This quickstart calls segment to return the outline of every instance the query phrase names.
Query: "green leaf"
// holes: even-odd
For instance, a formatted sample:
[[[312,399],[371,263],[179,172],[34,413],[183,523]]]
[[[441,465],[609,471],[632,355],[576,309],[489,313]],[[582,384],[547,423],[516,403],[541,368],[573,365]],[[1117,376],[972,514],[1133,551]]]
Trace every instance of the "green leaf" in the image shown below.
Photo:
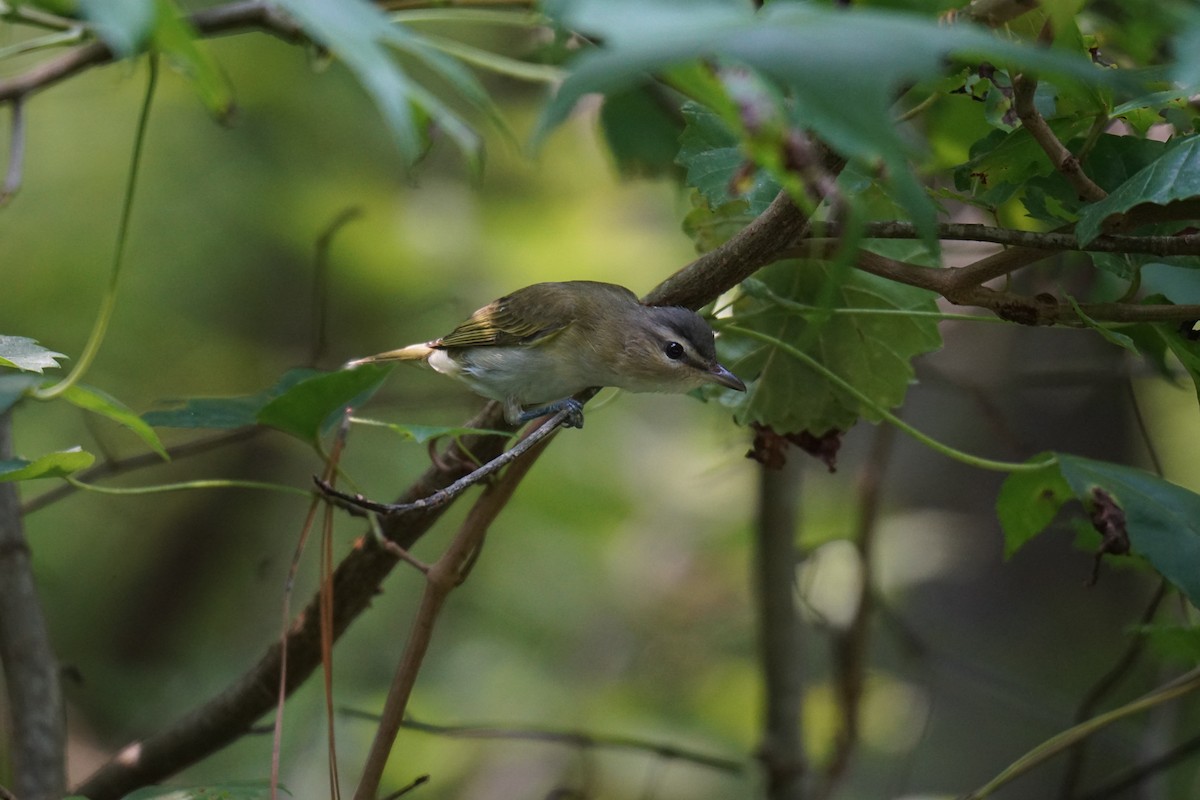
[[[63,354],[52,351],[39,345],[34,339],[18,336],[0,335],[0,366],[41,373],[47,368],[59,368],[58,359],[67,357]]]
[[[850,159],[886,165],[893,194],[925,232],[930,233],[935,211],[906,163],[911,151],[904,134],[893,122],[892,105],[901,88],[941,75],[949,58],[982,60],[1095,83],[1115,79],[1081,57],[1011,42],[969,25],[944,26],[927,17],[881,10],[828,8],[814,4],[771,3],[755,14],[746,3],[687,3],[653,4],[651,13],[642,12],[644,4],[610,0],[577,0],[554,5],[567,29],[600,33],[606,45],[581,56],[540,119],[537,139],[564,120],[581,97],[592,92],[613,93],[644,79],[645,72],[656,72],[697,59],[717,57],[751,67],[783,86],[794,107],[794,117]]]
[[[31,462],[23,459],[0,461],[0,482],[8,482],[44,478],[65,477],[92,465],[95,456],[76,447],[69,450],[51,453],[40,457]]]
[[[154,47],[165,55],[171,65],[186,77],[201,100],[217,120],[224,121],[228,119],[233,109],[233,96],[232,89],[223,73],[209,52],[205,43],[198,40],[193,29],[174,0],[154,0],[155,24],[152,37]]]
[[[1099,487],[1112,496],[1125,513],[1128,536],[1134,551],[1147,559],[1162,575],[1185,593],[1192,604],[1200,607],[1200,495],[1139,469],[1067,455],[1059,455],[1058,459],[1063,475],[1077,498],[1087,503],[1094,487]]]
[[[1062,504],[1074,497],[1057,463],[1040,470],[1010,473],[1002,485],[996,503],[997,514],[1004,534],[1004,553],[1006,558],[1010,557],[1023,545],[1047,527],[1057,514]],[[1043,453],[1030,459],[1030,463],[1045,461],[1048,454]]]
[[[738,138],[713,110],[692,102],[686,102],[681,109],[687,125],[679,139],[679,151],[675,161],[686,170],[686,183],[700,191],[711,209],[718,209],[732,201],[744,200],[751,218],[761,213],[772,201],[779,191],[780,185],[764,170],[755,171],[746,187],[735,187],[737,177],[748,163],[748,157],[742,150]]]
[[[32,375],[12,374],[2,374],[0,378],[0,415],[11,408],[32,388],[42,383],[43,379]]]
[[[1191,379],[1196,390],[1198,403],[1200,401],[1200,341],[1188,338],[1181,334],[1178,327],[1163,323],[1155,323],[1150,326],[1160,340],[1176,357]]]
[[[231,429],[256,425],[259,412],[270,402],[301,381],[322,373],[313,369],[293,369],[285,373],[275,385],[263,391],[252,395],[218,398],[193,398],[185,401],[177,408],[147,412],[141,416],[145,422],[156,427],[198,428],[211,429]]]
[[[677,120],[665,107],[666,100],[662,88],[646,84],[606,98],[600,113],[600,123],[608,145],[622,174],[627,177],[668,175],[675,171],[675,156],[679,146],[680,126]]]
[[[1085,245],[1100,235],[1103,223],[1112,215],[1125,212],[1136,206],[1147,203],[1163,206],[1200,195],[1200,136],[1193,136],[1182,140],[1153,162],[1140,170],[1102,200],[1084,207],[1076,228],[1076,235],[1081,245]]]
[[[411,165],[419,160],[426,148],[424,132],[416,109],[427,115],[436,126],[452,139],[477,170],[481,163],[481,142],[477,134],[442,102],[408,76],[392,57],[388,48],[397,47],[418,57],[440,77],[477,105],[486,102],[486,93],[469,72],[401,25],[391,23],[383,11],[365,0],[279,0],[279,4],[298,21],[308,35],[342,61],[368,93],[383,116],[406,162]]]
[[[1200,627],[1180,625],[1143,625],[1136,628],[1138,635],[1144,637],[1155,653],[1164,659],[1190,667],[1200,663]]]
[[[1075,312],[1087,327],[1095,331],[1112,344],[1125,349],[1135,354],[1141,354],[1132,338],[1099,323],[1084,312],[1074,297],[1067,295],[1067,299]]]
[[[691,197],[693,208],[684,218],[682,225],[684,232],[692,239],[698,253],[707,253],[729,240],[757,216],[751,212],[746,200],[738,200],[726,203],[716,208],[711,208],[706,198],[694,189]]]
[[[308,443],[315,443],[322,432],[335,423],[346,408],[359,405],[377,390],[390,370],[391,366],[366,365],[352,369],[319,374],[302,380],[268,402],[257,414],[257,422],[291,434]]]
[[[937,349],[942,343],[935,318],[905,315],[904,311],[937,312],[933,293],[857,271],[847,271],[840,282],[829,284],[832,276],[843,273],[828,263],[787,261],[772,265],[756,274],[755,296],[745,295],[734,304],[733,322],[801,348],[819,362],[866,394],[885,409],[900,405],[914,376],[910,360],[916,355]],[[862,416],[877,422],[879,415],[827,384],[819,375],[775,347],[725,334],[721,343],[741,352],[729,365],[736,374],[755,377],[747,392],[731,399],[739,424],[756,422],[768,425],[780,433],[807,431],[820,434],[832,429],[846,430]]]
[[[170,459],[159,438],[148,423],[115,398],[93,387],[76,384],[68,388],[62,395],[63,399],[82,409],[104,416],[128,428],[136,434],[153,450],[165,460]]]

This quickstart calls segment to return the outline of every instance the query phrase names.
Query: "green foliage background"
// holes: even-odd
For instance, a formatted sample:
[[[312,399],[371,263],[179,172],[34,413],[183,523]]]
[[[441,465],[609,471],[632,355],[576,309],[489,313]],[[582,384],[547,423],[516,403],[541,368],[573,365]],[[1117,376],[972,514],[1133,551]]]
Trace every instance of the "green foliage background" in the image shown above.
[[[642,294],[696,254],[679,225],[696,201],[669,179],[623,180],[600,135],[594,106],[566,122],[529,155],[547,92],[504,78],[485,79],[513,135],[504,135],[461,96],[451,110],[487,132],[483,170],[443,139],[414,171],[369,97],[345,68],[260,34],[205,42],[237,98],[227,127],[217,126],[189,84],[165,69],[154,102],[116,315],[89,380],[140,413],[184,397],[255,394],[311,359],[314,295],[328,308],[328,340],[318,366],[441,334],[487,299],[540,279],[614,280]],[[586,429],[560,435],[496,526],[469,583],[453,596],[411,706],[415,718],[435,724],[485,723],[640,736],[746,760],[757,744],[760,696],[747,559],[756,480],[746,431],[729,424],[736,410],[687,398],[628,396],[590,405]],[[1146,571],[1107,568],[1098,587],[1081,589],[1092,564],[1064,525],[1001,562],[1003,542],[993,511],[999,476],[969,473],[902,439],[889,459],[877,570],[882,614],[867,693],[861,761],[845,796],[960,791],[1069,723],[1080,691],[1117,656],[1155,585]],[[127,497],[79,493],[28,517],[28,533],[57,651],[71,670],[72,772],[81,778],[102,754],[155,731],[225,685],[278,633],[284,580],[306,508],[303,498],[242,489]],[[125,63],[82,74],[30,101],[26,176],[20,195],[0,213],[0,328],[76,358],[91,327],[110,260],[146,68]],[[1038,448],[1144,464],[1121,385],[1107,379],[1125,356],[1088,330],[1020,330],[952,322],[941,325],[948,347],[919,364],[904,418],[960,448],[1016,459]],[[461,740],[405,731],[388,771],[396,786],[430,771],[429,797],[534,797],[562,784],[599,785],[601,797],[717,798],[749,796],[760,787],[753,768],[736,778],[634,752],[583,753],[539,743]],[[844,548],[857,523],[854,476],[872,465],[877,427],[860,423],[848,436],[837,476],[804,469],[799,589],[812,630],[836,633],[856,564]],[[401,568],[335,651],[337,701],[342,708],[372,711],[381,703],[420,588],[420,576]],[[321,462],[299,442],[268,430],[246,444],[112,480],[116,487],[220,476],[307,486]],[[81,444],[105,456],[142,452],[145,444],[126,429],[60,403],[22,407],[16,450],[31,457]],[[373,418],[424,425],[459,425],[479,404],[464,390],[422,370],[396,369],[366,411]],[[1184,487],[1200,488],[1190,456],[1197,429],[1194,392],[1166,385],[1146,370],[1134,382],[1169,476]],[[344,464],[370,497],[406,484],[426,463],[425,447],[382,430],[355,428]],[[288,706],[283,780],[301,798],[325,785],[320,685],[311,681]],[[836,727],[831,653],[814,637],[804,721],[815,760],[827,755]],[[269,766],[270,736],[250,737],[179,776],[183,784],[263,778]],[[931,109],[930,130],[960,132],[931,139],[927,168],[965,163],[978,130],[963,96]],[[345,713],[336,722],[342,758],[356,767],[374,726]],[[346,207],[362,210],[333,240],[325,283],[315,281],[316,240]],[[518,31],[477,30],[466,38],[502,52],[524,53],[532,44]],[[1141,735],[1132,725],[1102,736],[1094,762],[1128,752]],[[1148,51],[1163,31],[1113,26],[1126,52]],[[438,552],[463,512],[459,508],[416,548],[418,557]],[[350,549],[362,523],[338,518],[338,553]],[[313,591],[316,553],[305,555],[297,598]],[[1173,778],[1180,798],[1194,779],[1194,764]],[[904,185],[875,202],[915,203]],[[893,145],[868,136],[863,154]],[[166,430],[167,445],[193,434]],[[14,73],[34,60],[5,61]]]

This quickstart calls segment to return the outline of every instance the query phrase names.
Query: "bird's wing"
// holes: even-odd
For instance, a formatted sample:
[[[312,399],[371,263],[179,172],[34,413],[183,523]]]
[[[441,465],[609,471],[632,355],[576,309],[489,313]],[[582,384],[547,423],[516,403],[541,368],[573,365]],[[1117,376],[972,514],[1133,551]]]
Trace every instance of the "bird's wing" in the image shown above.
[[[563,301],[553,297],[546,298],[532,308],[527,304],[509,304],[510,297],[504,297],[478,310],[466,321],[438,341],[436,346],[445,347],[491,346],[507,346],[527,344],[542,340],[563,330],[575,320],[576,312],[572,298],[567,298]],[[513,310],[513,305],[517,305],[525,310],[518,312]]]

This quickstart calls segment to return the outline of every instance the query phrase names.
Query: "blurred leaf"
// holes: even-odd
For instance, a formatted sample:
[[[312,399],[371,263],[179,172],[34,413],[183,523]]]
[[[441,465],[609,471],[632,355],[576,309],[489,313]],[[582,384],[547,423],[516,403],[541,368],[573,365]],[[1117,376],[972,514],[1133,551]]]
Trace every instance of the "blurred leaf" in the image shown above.
[[[73,448],[69,450],[52,453],[42,456],[31,462],[23,459],[0,461],[0,482],[6,482],[45,478],[64,477],[91,466],[94,461],[94,455],[78,448]]]
[[[1136,628],[1138,635],[1144,637],[1156,654],[1167,660],[1190,667],[1200,663],[1200,628],[1194,626],[1176,625],[1143,625]]]
[[[786,261],[768,267],[756,274],[757,297],[744,296],[734,304],[733,322],[802,348],[815,359],[887,409],[900,405],[914,376],[910,358],[942,346],[936,318],[888,314],[830,313],[839,309],[936,312],[937,308],[933,293],[857,271],[848,271],[840,282],[828,283],[836,268],[827,263]],[[862,416],[877,422],[877,414],[827,384],[818,374],[777,348],[758,342],[746,343],[730,332],[721,338],[744,352],[729,368],[742,377],[755,377],[747,392],[730,399],[739,424],[762,423],[783,434],[805,431],[823,433],[834,428],[845,431]],[[818,323],[811,318],[813,313],[787,307],[789,303],[812,304],[825,297],[832,304],[830,309],[818,309],[826,318]]]
[[[1102,200],[1084,207],[1076,228],[1076,235],[1081,245],[1086,245],[1101,233],[1101,226],[1109,216],[1127,211],[1136,206],[1147,203],[1163,206],[1200,195],[1200,136],[1191,136],[1172,146],[1163,155],[1128,179]]]
[[[685,216],[682,225],[684,231],[693,241],[698,253],[706,253],[725,243],[755,218],[756,214],[751,212],[746,200],[737,200],[726,203],[714,209],[699,191],[692,190],[692,210]]]
[[[93,24],[96,32],[119,58],[127,58],[144,50],[156,22],[156,0],[80,0],[79,7],[84,17]]]
[[[310,444],[316,442],[323,431],[336,422],[345,408],[358,406],[375,392],[391,370],[391,366],[366,365],[351,369],[318,374],[304,379],[269,401],[257,414],[257,422],[291,434]]]
[[[1175,39],[1172,50],[1176,59],[1172,69],[1172,78],[1190,95],[1200,87],[1200,11],[1189,7],[1182,29]]]
[[[128,428],[136,434],[153,450],[165,460],[170,459],[159,438],[150,425],[118,400],[96,388],[75,383],[62,394],[63,399],[82,409],[104,416]]]
[[[666,106],[667,100],[662,89],[647,83],[629,90],[614,94],[605,99],[600,112],[601,127],[608,145],[622,174],[630,177],[668,175],[676,171],[675,158],[679,145],[682,123]]]
[[[1087,327],[1097,332],[1103,338],[1110,343],[1136,354],[1140,353],[1133,339],[1128,336],[1098,322],[1084,312],[1074,297],[1067,295],[1067,299],[1075,312]]]
[[[179,408],[146,412],[141,418],[154,427],[229,429],[258,425],[257,415],[268,403],[301,381],[322,373],[317,370],[303,368],[290,370],[284,374],[276,384],[268,389],[252,395],[220,398],[194,398],[183,401]]]
[[[712,110],[693,102],[683,104],[682,111],[686,125],[680,138],[677,162],[687,170],[687,183],[700,191],[707,200],[710,209],[719,209],[732,201],[744,200],[751,219],[765,210],[779,192],[779,184],[765,170],[752,170],[743,187],[738,181],[749,163],[748,156],[743,152],[738,138]]]
[[[41,346],[33,339],[25,337],[0,335],[0,366],[41,373],[47,368],[59,368],[58,359],[67,357],[63,354],[55,352]]]
[[[17,403],[26,393],[30,389],[42,383],[44,379],[32,375],[18,374],[0,374],[0,415]]]
[[[208,110],[220,121],[226,121],[234,109],[232,88],[204,42],[197,40],[195,32],[174,0],[154,0],[156,19],[153,34],[153,44],[168,60],[173,67],[186,77]]]
[[[425,148],[425,138],[414,105],[454,141],[476,170],[481,165],[481,141],[469,126],[431,93],[410,78],[391,56],[387,46],[398,47],[418,57],[439,76],[477,105],[488,102],[486,93],[470,73],[399,24],[391,23],[383,11],[365,0],[279,0],[279,4],[293,16],[310,36],[343,62],[369,94],[383,116],[406,162],[411,166],[419,160]]]
[[[1004,534],[1004,555],[1008,559],[1023,545],[1046,528],[1055,517],[1063,503],[1075,498],[1057,463],[1042,470],[1011,473],[1002,484],[996,503],[997,514]],[[1048,454],[1043,453],[1031,458],[1030,462],[1045,461]]]

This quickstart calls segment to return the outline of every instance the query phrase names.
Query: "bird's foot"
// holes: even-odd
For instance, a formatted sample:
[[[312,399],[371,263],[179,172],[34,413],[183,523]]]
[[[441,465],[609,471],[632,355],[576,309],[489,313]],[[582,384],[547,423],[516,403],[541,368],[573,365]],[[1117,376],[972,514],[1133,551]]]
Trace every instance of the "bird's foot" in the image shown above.
[[[539,408],[521,412],[516,421],[521,424],[562,411],[567,411],[568,415],[563,423],[563,427],[574,428],[582,428],[584,423],[583,408],[583,403],[574,398],[567,398]]]

